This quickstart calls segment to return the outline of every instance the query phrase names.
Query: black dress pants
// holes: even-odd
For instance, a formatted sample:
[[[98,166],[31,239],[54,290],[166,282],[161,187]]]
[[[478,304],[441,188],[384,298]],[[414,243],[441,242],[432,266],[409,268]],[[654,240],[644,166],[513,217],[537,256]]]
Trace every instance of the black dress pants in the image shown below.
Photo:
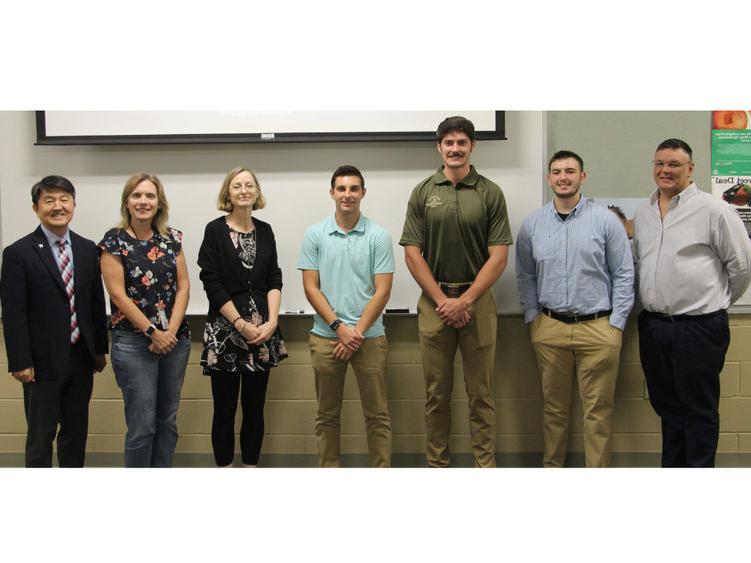
[[[241,374],[222,372],[210,375],[214,409],[212,424],[212,444],[216,465],[225,466],[232,464],[234,457],[235,436],[234,425],[239,394],[242,411],[242,418],[240,440],[242,463],[249,465],[257,465],[265,430],[263,414],[269,371],[249,372],[245,371]]]
[[[83,467],[88,430],[89,403],[93,387],[93,364],[82,339],[71,348],[68,368],[63,377],[54,379],[38,379],[32,383],[23,383],[25,413],[27,422],[27,433],[25,457],[25,467],[52,467],[52,444],[57,436],[57,458],[60,467]]]
[[[641,361],[647,384],[651,404],[662,421],[662,467],[713,467],[719,435],[719,413],[720,385],[719,376],[723,366],[730,339],[727,311],[721,310],[707,315],[669,317],[644,311],[639,315],[638,324]]]

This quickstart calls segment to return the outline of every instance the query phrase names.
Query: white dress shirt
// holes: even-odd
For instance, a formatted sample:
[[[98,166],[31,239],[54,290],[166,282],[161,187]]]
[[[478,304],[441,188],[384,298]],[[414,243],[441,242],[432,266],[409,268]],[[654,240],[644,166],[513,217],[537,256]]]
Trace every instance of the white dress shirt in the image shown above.
[[[659,189],[635,213],[633,246],[639,297],[645,310],[671,315],[699,315],[725,309],[745,292],[751,278],[751,241],[743,223],[734,209],[724,201],[700,190],[693,182],[679,194],[672,198],[664,218],[660,218]]]

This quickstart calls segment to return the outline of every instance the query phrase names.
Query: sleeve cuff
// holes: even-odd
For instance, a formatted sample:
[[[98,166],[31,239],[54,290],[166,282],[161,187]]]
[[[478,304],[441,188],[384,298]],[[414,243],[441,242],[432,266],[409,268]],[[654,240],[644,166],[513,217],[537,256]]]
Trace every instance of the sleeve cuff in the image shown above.
[[[540,309],[530,309],[526,310],[524,315],[525,323],[528,323],[535,319],[540,313]]]
[[[627,321],[627,317],[619,314],[614,313],[610,315],[609,324],[614,327],[622,331],[624,330]]]

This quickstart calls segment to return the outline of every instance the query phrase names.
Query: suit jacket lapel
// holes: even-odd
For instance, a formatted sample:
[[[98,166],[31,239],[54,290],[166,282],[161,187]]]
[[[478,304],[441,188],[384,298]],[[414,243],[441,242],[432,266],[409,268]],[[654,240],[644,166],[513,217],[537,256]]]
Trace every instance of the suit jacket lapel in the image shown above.
[[[62,277],[58,266],[53,256],[47,238],[39,226],[36,231],[34,231],[32,239],[33,241],[33,248],[39,258],[44,264],[60,289],[67,299],[67,291],[63,284]]]

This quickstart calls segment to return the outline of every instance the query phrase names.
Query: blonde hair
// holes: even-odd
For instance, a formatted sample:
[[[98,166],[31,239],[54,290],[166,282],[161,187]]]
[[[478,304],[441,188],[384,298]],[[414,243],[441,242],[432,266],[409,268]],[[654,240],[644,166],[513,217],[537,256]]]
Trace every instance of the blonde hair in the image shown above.
[[[258,194],[252,208],[253,210],[265,208],[266,202],[255,174],[251,169],[243,167],[235,167],[227,173],[222,184],[217,200],[217,208],[222,211],[228,212],[232,212],[232,206],[229,195],[229,188],[234,177],[243,172],[248,172],[253,178]]]
[[[126,229],[131,226],[131,216],[127,205],[130,196],[138,185],[142,182],[147,180],[151,182],[156,186],[158,207],[156,215],[153,217],[151,226],[154,231],[164,235],[168,235],[168,213],[169,207],[163,186],[161,182],[156,175],[144,172],[133,174],[126,182],[121,197],[121,220],[118,226],[119,228]]]

